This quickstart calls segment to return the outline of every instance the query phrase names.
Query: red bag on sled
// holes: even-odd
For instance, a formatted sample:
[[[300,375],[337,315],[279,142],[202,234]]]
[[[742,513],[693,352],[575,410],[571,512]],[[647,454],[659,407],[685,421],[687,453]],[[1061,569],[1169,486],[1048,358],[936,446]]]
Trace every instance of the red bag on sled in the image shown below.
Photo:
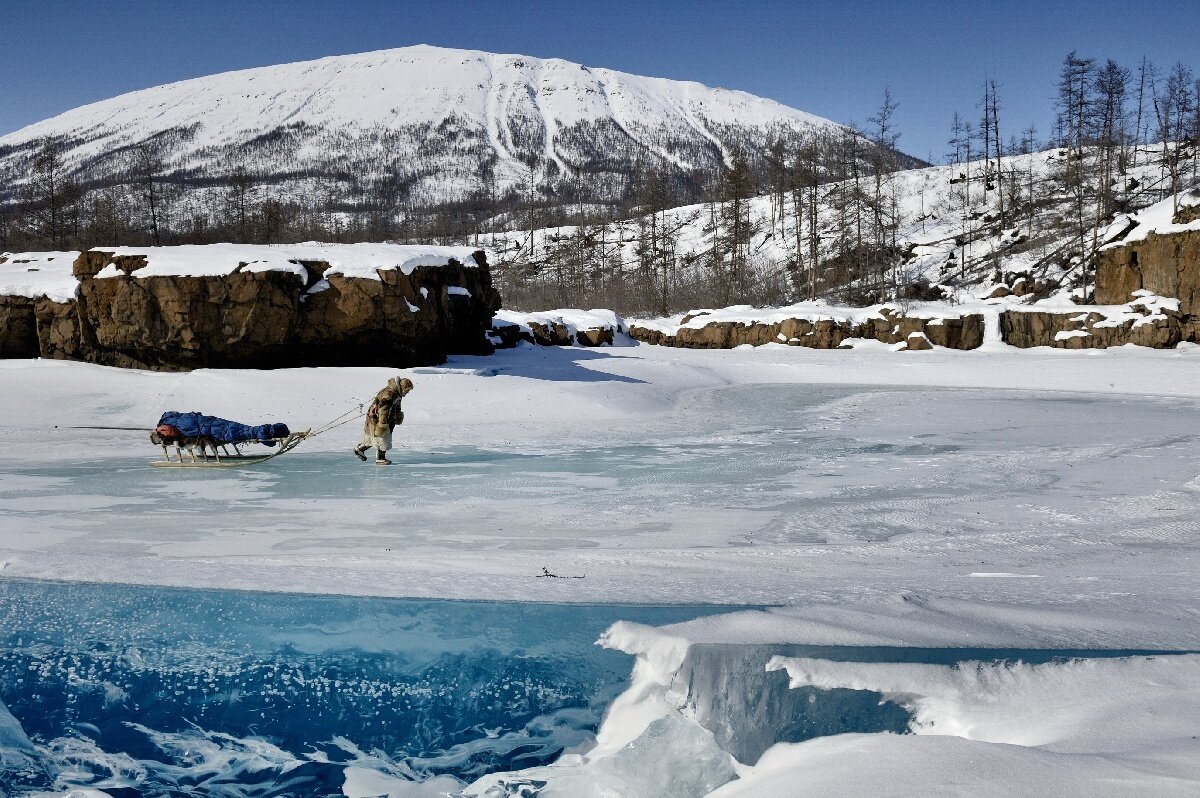
[[[182,438],[182,434],[178,428],[168,424],[159,424],[155,429],[155,433],[165,442],[170,442]]]

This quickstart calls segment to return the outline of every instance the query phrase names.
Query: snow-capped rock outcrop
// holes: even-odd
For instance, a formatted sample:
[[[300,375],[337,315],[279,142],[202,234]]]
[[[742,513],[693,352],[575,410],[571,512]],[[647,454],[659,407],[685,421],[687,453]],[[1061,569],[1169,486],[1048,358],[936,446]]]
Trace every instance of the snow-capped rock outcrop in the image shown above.
[[[628,326],[622,318],[610,310],[591,310],[565,309],[528,313],[501,309],[492,319],[491,341],[499,348],[513,347],[523,342],[545,346],[569,346],[576,345],[588,347],[610,346],[616,343],[629,343]]]
[[[783,344],[818,349],[849,348],[848,341],[863,340],[878,341],[904,351],[919,351],[933,345],[962,350],[976,349],[984,343],[984,318],[981,314],[956,311],[948,306],[924,305],[909,312],[887,305],[864,308],[840,308],[810,303],[801,303],[793,306],[761,309],[739,306],[717,310],[697,310],[676,319],[630,322],[629,333],[634,339],[648,343],[686,348],[727,349],[745,345]]]
[[[1178,299],[1159,297],[1146,290],[1136,290],[1130,302],[1120,305],[1080,306],[1072,309],[1014,305],[1000,314],[1000,328],[1003,341],[1019,348],[1044,346],[1062,349],[1100,349],[1131,344],[1155,348],[1172,348],[1184,341],[1195,342],[1200,336],[1200,326],[1195,317],[1180,312],[1181,303]]]
[[[1200,317],[1200,190],[1193,190],[1157,203],[1132,216],[1118,218],[1109,230],[1115,230],[1111,242],[1097,253],[1096,298],[1098,302],[1116,304],[1128,302],[1135,292],[1142,290],[1179,300],[1179,313]]]
[[[492,351],[486,334],[499,303],[483,252],[461,247],[302,244],[290,246],[213,245],[152,248],[100,248],[81,253],[71,263],[68,253],[27,254],[0,260],[0,287],[9,278],[10,292],[0,302],[0,356],[86,360],[113,366],[170,369],[209,367],[261,368],[327,365],[428,365],[443,362],[448,354],[482,354]],[[77,287],[61,296],[61,279],[67,268]]]

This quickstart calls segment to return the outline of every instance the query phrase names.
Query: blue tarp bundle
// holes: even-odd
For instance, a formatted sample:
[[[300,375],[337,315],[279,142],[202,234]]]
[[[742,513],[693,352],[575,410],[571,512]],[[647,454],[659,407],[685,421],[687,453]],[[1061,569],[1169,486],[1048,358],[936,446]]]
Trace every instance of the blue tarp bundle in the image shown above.
[[[185,437],[211,437],[219,443],[240,443],[254,441],[270,446],[274,446],[273,438],[284,438],[290,433],[287,425],[280,423],[251,426],[195,412],[184,413],[169,411],[162,415],[158,423],[169,425],[178,429]]]

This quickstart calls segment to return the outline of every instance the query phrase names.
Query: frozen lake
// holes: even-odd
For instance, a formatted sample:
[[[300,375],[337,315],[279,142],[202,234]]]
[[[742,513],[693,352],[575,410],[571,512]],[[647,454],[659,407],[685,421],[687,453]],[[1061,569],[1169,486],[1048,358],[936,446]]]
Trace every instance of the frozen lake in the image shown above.
[[[427,440],[394,450],[391,468],[359,463],[330,437],[256,469],[162,470],[147,466],[156,451],[134,434],[126,452],[91,460],[86,445],[71,459],[0,458],[0,530],[16,573],[38,577],[307,591],[485,599],[723,603],[794,603],[842,590],[865,596],[914,589],[989,595],[1103,596],[1126,591],[1131,558],[1162,585],[1195,591],[1177,553],[1194,551],[1200,507],[1200,416],[1192,399],[1128,398],[949,390],[754,385],[690,392],[666,413],[578,429],[558,440],[437,444]],[[113,450],[122,433],[94,433],[98,446]],[[537,578],[543,567],[558,575],[587,577],[573,581]]]
[[[634,347],[607,351],[523,350],[418,371],[391,468],[359,463],[350,454],[354,424],[255,470],[155,470],[143,432],[66,431],[68,425],[146,426],[165,409],[200,410],[245,421],[317,426],[373,392],[392,372],[358,369],[153,374],[58,363],[0,363],[0,552],[3,698],[16,717],[0,716],[6,786],[19,791],[77,782],[129,796],[134,782],[177,793],[398,795],[687,796],[794,796],[798,780],[818,794],[929,784],[931,777],[991,796],[1070,791],[1103,778],[1109,794],[1195,795],[1195,685],[1200,664],[1199,648],[1200,366],[1193,352],[816,353],[779,348],[709,353]],[[771,609],[711,617],[745,604]]]

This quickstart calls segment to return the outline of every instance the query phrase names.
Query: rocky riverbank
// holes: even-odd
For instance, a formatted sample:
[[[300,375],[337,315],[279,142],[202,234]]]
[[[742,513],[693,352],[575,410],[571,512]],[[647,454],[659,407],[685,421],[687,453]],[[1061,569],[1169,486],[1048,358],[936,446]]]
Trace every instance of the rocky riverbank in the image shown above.
[[[965,350],[978,348],[984,342],[984,315],[976,313],[958,314],[947,308],[943,313],[932,312],[910,315],[894,307],[882,306],[866,310],[794,306],[790,308],[762,311],[741,307],[718,311],[702,310],[684,315],[677,324],[658,322],[632,322],[629,328],[630,337],[647,343],[688,348],[726,349],[744,345],[756,346],[773,343],[819,349],[849,348],[851,341],[874,340],[905,350],[928,349],[932,345]]]
[[[81,253],[31,253],[7,256],[0,264],[0,356],[70,359],[124,367],[177,370],[205,367],[259,368],[332,365],[416,366],[442,363],[449,354],[484,354],[493,350],[487,332],[499,302],[484,253],[466,248],[377,245],[321,245],[267,246],[213,245],[190,247],[95,249]]]

